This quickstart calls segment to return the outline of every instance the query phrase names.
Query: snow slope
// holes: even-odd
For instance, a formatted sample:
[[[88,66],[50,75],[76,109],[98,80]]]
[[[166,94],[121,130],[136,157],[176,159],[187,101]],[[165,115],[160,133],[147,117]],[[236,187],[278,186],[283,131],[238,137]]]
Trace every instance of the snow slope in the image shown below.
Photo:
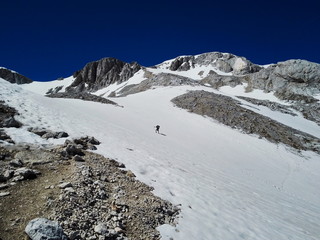
[[[93,136],[103,143],[97,148],[99,153],[122,162],[137,175],[138,179],[154,187],[155,194],[176,204],[181,204],[181,212],[178,225],[174,227],[164,225],[159,228],[164,239],[175,239],[234,240],[238,239],[263,240],[316,240],[320,238],[320,193],[319,189],[320,175],[320,156],[312,152],[303,152],[299,154],[281,145],[276,145],[257,137],[244,134],[218,123],[212,119],[189,113],[174,106],[170,101],[174,97],[182,94],[191,89],[216,91],[208,88],[184,86],[174,87],[160,87],[144,92],[113,100],[123,107],[70,99],[51,99],[27,90],[23,86],[13,85],[0,79],[0,100],[4,100],[23,114],[18,119],[26,125],[21,129],[9,129],[8,132],[14,141],[44,144],[59,143],[65,140],[52,140],[48,142],[26,131],[27,127],[35,126],[68,132],[72,138],[86,135]],[[309,121],[301,121],[301,128],[313,127]],[[160,134],[156,134],[153,127],[157,124],[161,125]],[[231,91],[224,89],[221,94],[232,95]],[[27,87],[32,90],[32,84]]]

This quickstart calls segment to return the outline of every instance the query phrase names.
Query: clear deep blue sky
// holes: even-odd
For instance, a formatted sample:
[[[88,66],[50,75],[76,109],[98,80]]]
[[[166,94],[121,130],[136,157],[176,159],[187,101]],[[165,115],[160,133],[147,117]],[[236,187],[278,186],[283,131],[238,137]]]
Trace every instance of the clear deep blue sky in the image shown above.
[[[127,1],[107,0],[103,1],[93,0],[89,1],[47,0],[38,1],[30,0],[3,0],[0,4],[0,66],[14,70],[36,81],[53,80],[59,77],[67,77],[83,67],[88,62],[98,60],[104,57],[114,57],[127,62],[135,61],[145,66],[151,66],[180,55],[192,55],[214,51],[227,52],[242,56],[258,64],[274,63],[285,60],[298,58],[320,63],[320,0],[314,0],[292,1],[286,0],[254,1],[250,0],[227,0],[161,1]]]

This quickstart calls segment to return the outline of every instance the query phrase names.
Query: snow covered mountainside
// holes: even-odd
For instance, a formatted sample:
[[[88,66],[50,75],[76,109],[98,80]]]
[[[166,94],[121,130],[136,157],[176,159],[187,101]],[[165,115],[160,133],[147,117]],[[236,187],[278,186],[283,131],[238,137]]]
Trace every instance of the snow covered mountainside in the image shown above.
[[[15,143],[30,143],[42,145],[61,144],[61,139],[44,139],[27,130],[32,127],[68,132],[70,139],[85,136],[93,136],[99,140],[98,153],[123,163],[143,182],[153,187],[156,195],[181,207],[177,226],[163,225],[158,228],[163,239],[210,239],[232,240],[236,239],[283,240],[317,240],[320,236],[320,193],[319,189],[320,175],[320,65],[302,60],[292,60],[260,67],[244,58],[230,54],[213,52],[194,56],[182,56],[151,67],[144,67],[134,63],[129,65],[113,59],[105,59],[79,71],[70,78],[48,82],[34,82],[17,86],[0,78],[0,100],[17,109],[20,115],[15,118],[24,125],[19,128],[4,128],[7,133]],[[80,91],[111,100],[117,104],[107,104],[79,99],[54,98],[55,94],[67,97]],[[160,124],[160,134],[155,134],[154,127]]]

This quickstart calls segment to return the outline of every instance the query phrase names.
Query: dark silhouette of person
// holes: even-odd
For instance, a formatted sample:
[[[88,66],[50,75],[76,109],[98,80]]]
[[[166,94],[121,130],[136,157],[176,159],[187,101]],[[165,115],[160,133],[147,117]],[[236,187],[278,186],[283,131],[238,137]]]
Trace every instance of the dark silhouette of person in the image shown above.
[[[158,125],[156,125],[155,128],[155,132],[158,133],[159,133],[160,126]]]

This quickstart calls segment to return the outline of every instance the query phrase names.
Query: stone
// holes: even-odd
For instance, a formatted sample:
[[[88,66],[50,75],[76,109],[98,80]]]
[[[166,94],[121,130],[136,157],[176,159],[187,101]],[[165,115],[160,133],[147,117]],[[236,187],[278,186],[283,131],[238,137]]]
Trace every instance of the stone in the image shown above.
[[[0,184],[0,190],[2,190],[8,188],[10,186],[7,184]]]
[[[77,155],[76,154],[73,158],[74,161],[81,162],[85,162],[85,161],[81,156]]]
[[[10,167],[11,166],[16,167],[22,167],[23,166],[23,162],[19,159],[15,159],[9,162]]]
[[[66,187],[64,190],[69,193],[74,193],[77,192],[73,189],[75,188],[70,187]]]
[[[10,195],[10,192],[0,192],[0,197],[2,197]]]
[[[58,132],[55,137],[56,138],[64,138],[69,137],[68,133],[64,132]]]
[[[56,222],[43,218],[35,218],[29,222],[25,229],[25,231],[29,237],[33,240],[68,240],[68,239],[63,230],[61,226]]]
[[[130,177],[136,177],[136,175],[130,170],[129,169],[126,173],[127,176]]]
[[[72,187],[72,184],[69,182],[64,182],[60,184],[57,186],[61,189],[64,189],[68,187]]]
[[[103,223],[101,223],[97,224],[94,228],[94,232],[98,233],[99,234],[103,235],[108,233],[108,229],[107,225]]]
[[[30,169],[25,167],[17,169],[16,170],[14,173],[15,178],[16,177],[21,177],[17,179],[19,180],[34,179],[41,173],[39,171]]]
[[[66,151],[68,155],[73,156],[77,155],[82,156],[84,156],[84,154],[82,150],[78,148],[74,145],[73,144],[70,144],[66,147]]]
[[[54,138],[55,137],[55,133],[53,132],[46,132],[43,136],[42,134],[42,138],[49,139],[50,138]]]
[[[4,126],[2,127],[6,127],[8,128],[12,127],[17,128],[19,128],[23,125],[18,121],[13,118],[15,117],[10,117],[4,120],[2,125]]]
[[[4,173],[0,173],[0,182],[5,182],[14,176],[14,171],[12,170],[5,170],[5,171]]]
[[[91,137],[88,139],[88,143],[95,145],[99,145],[100,143],[98,140],[93,137]]]

